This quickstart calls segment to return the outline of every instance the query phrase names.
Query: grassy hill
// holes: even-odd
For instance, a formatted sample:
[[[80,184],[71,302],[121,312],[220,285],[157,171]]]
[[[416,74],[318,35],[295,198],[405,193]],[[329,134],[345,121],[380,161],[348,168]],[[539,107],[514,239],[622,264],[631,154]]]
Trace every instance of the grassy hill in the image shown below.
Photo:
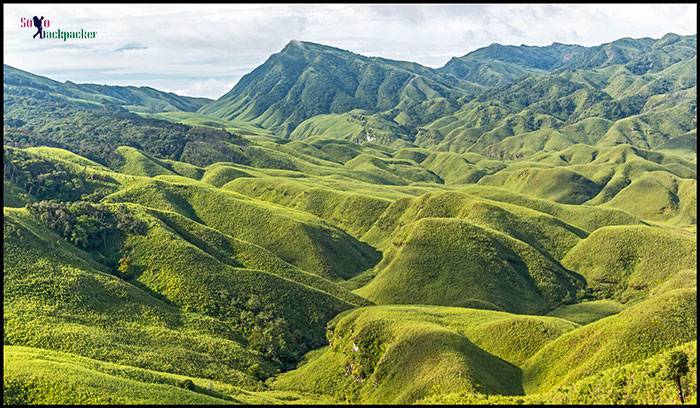
[[[439,403],[516,403],[619,401],[675,401],[673,384],[660,378],[659,368],[663,366],[663,356],[675,348],[680,348],[693,355],[695,289],[673,291],[638,304],[616,315],[582,327],[562,319],[515,315],[501,312],[454,308],[415,306],[377,306],[344,313],[337,317],[330,326],[330,347],[311,353],[300,367],[277,378],[272,387],[285,390],[312,391],[332,396],[338,401],[386,403],[426,402]],[[500,381],[518,381],[521,371],[524,390],[497,391],[483,379],[481,370],[474,370],[474,364],[499,373]],[[485,351],[511,364],[515,371],[501,371],[491,363],[475,360]],[[455,351],[457,339],[448,342],[445,338],[463,336],[479,348]],[[431,376],[435,371],[456,373],[451,376]],[[654,387],[659,396],[649,390],[641,391],[642,384]],[[688,392],[693,396],[694,376]],[[406,374],[413,377],[409,383],[404,382]],[[517,397],[503,397],[514,391]],[[674,316],[663,320],[653,317]]]
[[[70,352],[105,361],[163,371],[223,379],[237,383],[253,385],[254,381],[246,374],[247,367],[257,362],[271,371],[271,367],[259,354],[248,350],[244,347],[241,333],[216,319],[178,309],[164,299],[158,298],[141,288],[122,281],[87,253],[66,242],[31,217],[28,211],[21,209],[13,210],[5,209],[4,243],[4,344],[44,348]]]
[[[280,404],[292,402],[299,404],[319,404],[332,402],[332,400],[290,392],[264,391],[251,391],[219,381],[155,371],[99,361],[72,354],[28,347],[4,346],[5,365],[4,380],[4,403],[9,404],[161,404],[165,403],[180,404]]]
[[[346,113],[338,114],[316,115],[300,123],[290,135],[290,139],[304,139],[316,136],[349,140],[356,143],[367,142],[375,142],[389,145],[400,139],[408,139],[407,132],[396,123],[376,115],[372,115],[365,111],[359,110],[354,110]]]
[[[620,299],[624,301],[644,295],[682,270],[696,267],[696,236],[690,233],[646,226],[614,226],[599,229],[580,242],[567,253],[562,262],[566,267],[583,275],[591,289],[602,297]]]
[[[346,233],[327,224],[312,215],[248,198],[244,196],[198,184],[170,183],[158,181],[145,181],[130,186],[107,198],[113,202],[131,202],[145,206],[174,212],[230,235],[259,245],[273,252],[286,261],[304,270],[334,279],[349,278],[378,262],[378,254],[371,248],[357,241]],[[267,230],[268,234],[258,234],[261,228]]]
[[[183,164],[151,157],[135,149],[119,149],[135,175],[126,175],[57,148],[11,149],[8,164],[36,158],[76,174],[109,175],[107,206],[123,204],[148,227],[143,233],[118,231],[114,246],[81,249],[50,230],[27,209],[6,209],[5,344],[71,353],[77,357],[62,357],[71,368],[63,374],[82,397],[44,393],[55,377],[51,363],[18,363],[5,380],[21,397],[41,401],[170,401],[169,397],[195,402],[394,402],[487,400],[512,395],[531,401],[583,398],[581,384],[597,380],[607,387],[622,370],[644,370],[637,363],[693,338],[688,284],[694,259],[674,258],[675,264],[656,257],[634,262],[621,285],[643,276],[662,270],[643,293],[651,297],[639,304],[623,305],[610,300],[580,302],[590,292],[599,297],[615,296],[599,289],[588,263],[609,272],[620,269],[606,262],[628,263],[624,248],[639,248],[639,254],[670,253],[667,247],[689,244],[683,252],[692,254],[693,234],[663,226],[641,226],[637,218],[613,208],[557,203],[482,185],[449,187],[439,184],[388,187],[336,176],[303,176],[295,172],[223,163],[185,177],[175,173]],[[616,354],[625,340],[638,346],[621,360],[584,356],[579,364],[564,363],[575,339],[604,339],[606,330],[620,332],[649,334],[600,346]],[[26,279],[45,279],[50,288],[62,287],[72,273],[81,280],[48,298]],[[607,231],[620,231],[619,262],[611,250],[588,248],[598,242],[614,242]],[[644,311],[650,311],[679,320],[657,328]],[[133,316],[108,312],[121,303],[140,305]],[[371,301],[449,305],[461,307],[392,305],[365,307]],[[298,368],[269,380],[268,387],[259,380],[291,367],[313,348]],[[293,150],[321,155],[317,142]],[[116,396],[135,380],[137,389],[126,399]],[[280,227],[279,238],[254,233],[262,226],[268,232]],[[43,364],[42,376],[27,377],[33,364]],[[167,335],[169,348],[151,344],[156,333],[160,339]],[[194,366],[189,362],[204,349],[208,358]],[[30,328],[48,324],[56,329],[48,334]],[[507,313],[498,310],[555,316],[563,319]],[[558,380],[569,367],[576,367],[565,381]],[[111,290],[122,291],[121,300],[112,300]],[[38,190],[48,199],[60,191]],[[51,351],[35,351],[31,362]],[[636,230],[640,244],[628,243]],[[71,343],[54,341],[69,334]],[[114,341],[131,350],[111,347]],[[325,335],[326,322],[336,316]],[[345,288],[360,287],[355,295]],[[297,230],[295,239],[283,240]],[[602,260],[585,260],[593,254]]]
[[[559,303],[573,301],[580,284],[575,276],[570,275],[554,261],[523,242],[509,237],[502,233],[457,219],[423,218],[407,226],[395,235],[385,257],[377,267],[377,276],[367,285],[355,292],[377,303],[404,303],[427,304],[483,308],[533,314],[542,312]]]
[[[559,307],[547,315],[557,317],[564,319],[583,325],[587,324],[618,313],[624,309],[624,305],[612,300],[605,299],[601,300],[588,301]]]
[[[577,326],[572,323],[553,318],[511,315],[506,313],[457,308],[414,306],[378,306],[360,309],[338,316],[331,324],[329,330],[329,347],[313,353],[302,366],[277,378],[271,386],[276,389],[312,392],[333,396],[336,400],[357,403],[410,403],[429,395],[457,388],[466,388],[485,393],[520,394],[520,371],[514,364],[524,359],[553,338]],[[525,333],[538,333],[531,337]]]
[[[490,405],[503,404],[530,404],[534,405],[551,404],[661,404],[679,404],[676,386],[662,377],[662,373],[669,355],[675,351],[682,351],[690,356],[690,374],[683,386],[687,402],[694,404],[697,399],[697,380],[696,371],[697,341],[692,341],[641,361],[602,371],[596,375],[585,378],[570,385],[561,386],[553,391],[525,396],[507,397],[465,392],[431,396],[417,402],[423,404],[486,404]]]
[[[616,315],[605,318],[563,335],[540,349],[523,367],[523,385],[526,392],[535,393],[548,390],[555,386],[569,383],[598,373],[604,370],[643,360],[668,349],[696,339],[697,331],[696,292],[695,288],[675,290],[646,300],[628,308]]]

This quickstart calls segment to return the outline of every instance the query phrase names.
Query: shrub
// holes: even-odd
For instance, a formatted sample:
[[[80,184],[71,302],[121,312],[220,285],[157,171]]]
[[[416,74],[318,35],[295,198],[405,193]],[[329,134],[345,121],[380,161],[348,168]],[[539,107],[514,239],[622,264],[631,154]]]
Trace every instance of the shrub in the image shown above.
[[[187,390],[194,391],[196,388],[195,384],[189,379],[185,379],[183,380],[179,380],[176,385],[180,388],[186,389]]]

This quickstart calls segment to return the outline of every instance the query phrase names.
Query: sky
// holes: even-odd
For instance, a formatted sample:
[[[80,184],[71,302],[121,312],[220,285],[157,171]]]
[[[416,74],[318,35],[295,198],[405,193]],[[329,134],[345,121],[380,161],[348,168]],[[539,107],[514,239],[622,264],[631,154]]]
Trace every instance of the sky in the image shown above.
[[[111,4],[107,5],[65,4],[58,5],[20,4],[3,4],[3,59],[6,64],[60,81],[70,80],[79,83],[147,86],[184,95],[218,98],[233,87],[238,80],[294,39],[331,45],[365,55],[412,61],[431,67],[441,67],[451,58],[494,43],[513,45],[548,45],[555,42],[593,46],[624,37],[660,37],[669,32],[685,35],[697,33],[697,4],[658,5],[642,4],[574,5],[569,4],[547,5],[426,5],[372,5],[330,4],[325,5],[251,4],[220,5],[199,3],[166,5]],[[21,26],[21,18],[30,19],[36,15],[49,20],[49,29],[97,31],[95,39],[32,39],[36,29]]]

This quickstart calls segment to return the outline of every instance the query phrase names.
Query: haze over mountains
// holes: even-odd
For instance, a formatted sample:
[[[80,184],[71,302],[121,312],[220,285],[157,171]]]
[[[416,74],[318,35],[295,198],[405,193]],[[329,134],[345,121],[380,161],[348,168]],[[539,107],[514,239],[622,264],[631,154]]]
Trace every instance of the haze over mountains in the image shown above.
[[[5,402],[31,403],[675,403],[676,385],[662,376],[671,352],[686,352],[691,368],[683,383],[689,401],[696,401],[696,205],[697,37],[668,34],[661,39],[622,39],[595,47],[559,44],[543,47],[492,45],[452,59],[440,69],[363,55],[319,44],[293,40],[216,101],[185,97],[148,88],[62,83],[4,65],[4,302]]]

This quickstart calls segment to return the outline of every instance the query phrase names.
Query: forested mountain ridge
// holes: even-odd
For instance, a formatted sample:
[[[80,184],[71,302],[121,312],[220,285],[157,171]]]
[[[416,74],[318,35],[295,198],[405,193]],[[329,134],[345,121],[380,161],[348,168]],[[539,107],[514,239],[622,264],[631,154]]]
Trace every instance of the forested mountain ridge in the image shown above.
[[[185,110],[193,111],[206,101],[201,98],[188,98],[147,88],[109,86],[85,84],[63,83],[29,73],[4,65],[3,109],[4,143],[19,146],[31,146],[40,145],[67,148],[105,164],[116,159],[114,152],[117,147],[124,145],[135,147],[163,158],[188,161],[203,164],[218,160],[232,160],[244,142],[241,138],[220,130],[176,124],[167,121],[141,117],[135,112]]]

